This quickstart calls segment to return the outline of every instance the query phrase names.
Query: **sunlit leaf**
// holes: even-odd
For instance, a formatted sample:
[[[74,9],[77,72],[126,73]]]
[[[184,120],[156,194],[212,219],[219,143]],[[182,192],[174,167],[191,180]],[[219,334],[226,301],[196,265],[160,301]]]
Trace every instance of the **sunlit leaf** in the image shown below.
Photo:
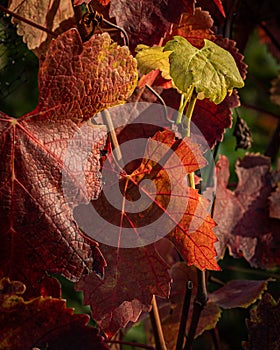
[[[163,78],[167,79],[171,79],[169,74],[170,70],[169,57],[172,51],[163,51],[163,47],[158,46],[150,47],[143,45],[139,45],[135,48],[137,53],[136,57],[138,64],[139,70],[140,68],[141,73],[146,74],[153,70],[159,69],[161,71]]]
[[[197,93],[201,92],[205,97],[218,104],[223,101],[227,94],[235,87],[242,88],[244,84],[234,60],[230,53],[207,39],[204,40],[204,47],[198,49],[191,45],[187,40],[182,37],[177,36],[165,45],[165,50],[174,52],[170,56],[170,74],[177,88],[186,93],[192,84],[195,88]]]

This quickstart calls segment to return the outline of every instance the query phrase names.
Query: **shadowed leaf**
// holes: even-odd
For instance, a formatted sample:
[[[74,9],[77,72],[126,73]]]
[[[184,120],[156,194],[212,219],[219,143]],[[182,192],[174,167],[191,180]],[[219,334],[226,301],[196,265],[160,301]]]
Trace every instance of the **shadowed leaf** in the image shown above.
[[[92,316],[98,323],[101,328],[106,332],[107,336],[111,337],[117,332],[119,328],[125,327],[129,321],[133,322],[137,321],[142,311],[149,311],[153,294],[155,294],[163,298],[167,298],[169,294],[169,288],[170,278],[167,271],[168,266],[157,253],[153,245],[130,249],[118,248],[101,245],[100,248],[108,264],[106,271],[105,276],[102,280],[92,273],[82,278],[77,284],[77,288],[83,291],[85,304],[90,304],[92,312]]]
[[[0,276],[8,275],[12,278],[23,281],[28,287],[28,292],[37,295],[40,288],[40,278],[44,276],[46,271],[62,273],[68,278],[74,281],[79,279],[83,273],[93,269],[102,274],[104,262],[95,242],[82,234],[73,217],[72,210],[77,201],[88,201],[98,196],[101,184],[99,169],[100,150],[104,145],[106,138],[106,131],[104,126],[93,127],[85,122],[102,109],[122,102],[132,91],[136,82],[136,62],[129,54],[128,50],[111,43],[108,35],[94,36],[83,47],[78,32],[74,29],[65,33],[52,43],[45,59],[41,64],[39,76],[39,88],[40,92],[38,106],[34,111],[17,119],[0,113],[1,146],[0,151],[1,191],[0,189],[1,207],[0,217],[3,224],[1,228],[0,265]],[[84,182],[76,192],[70,190],[79,176]]]
[[[266,293],[263,297],[258,306],[250,311],[250,320],[246,321],[249,335],[248,338],[249,338],[247,342],[243,342],[243,348],[246,350],[264,350],[262,349],[271,350],[279,350],[279,342],[280,312],[280,303],[275,301],[273,297],[270,294]]]
[[[228,177],[229,179],[228,161],[225,156],[221,156],[217,165],[217,183],[216,200],[214,218],[218,225],[216,231],[218,238],[216,245],[219,257],[223,256],[226,246],[229,247],[231,254],[237,257],[241,255],[254,267],[269,268],[280,264],[279,255],[280,249],[279,230],[280,224],[279,219],[272,219],[269,215],[269,197],[275,186],[270,167],[270,158],[259,155],[249,154],[237,163],[236,171],[239,179],[238,187],[233,192],[227,189]]]
[[[57,35],[68,29],[74,26],[74,21],[69,21],[74,15],[71,0],[58,1],[52,0],[27,0],[23,1],[19,0],[10,0],[8,9],[26,19],[28,19],[46,28],[51,31],[56,31]],[[27,43],[28,48],[35,51],[39,56],[44,53],[50,42],[54,37],[51,35],[26,23],[15,18],[11,21],[17,25],[19,35],[23,36],[23,41]]]
[[[260,299],[263,292],[267,289],[267,285],[269,280],[264,281],[248,280],[232,280],[222,287],[210,294],[209,301],[213,302],[224,309],[229,309],[239,307],[246,308],[257,301],[257,299]]]
[[[89,350],[93,349],[100,350],[110,349],[104,342],[104,339],[98,335],[98,329],[87,326],[89,319],[89,315],[73,315],[73,309],[66,308],[66,302],[60,299],[39,297],[27,301],[21,296],[24,292],[25,287],[21,282],[13,281],[11,283],[9,279],[2,279],[0,282],[0,326],[1,330],[0,339],[0,349],[13,349],[22,350],[31,349],[37,347],[41,349],[46,348],[50,350],[74,350],[78,349]]]
[[[126,0],[111,0],[110,11],[110,16],[115,17],[118,25],[125,29],[128,34],[130,41],[130,46],[132,50],[139,44],[143,44],[151,46],[159,44],[160,41],[171,28],[172,24],[178,22],[182,13],[193,9],[194,4],[194,0],[173,0],[169,1],[147,0],[134,1]]]

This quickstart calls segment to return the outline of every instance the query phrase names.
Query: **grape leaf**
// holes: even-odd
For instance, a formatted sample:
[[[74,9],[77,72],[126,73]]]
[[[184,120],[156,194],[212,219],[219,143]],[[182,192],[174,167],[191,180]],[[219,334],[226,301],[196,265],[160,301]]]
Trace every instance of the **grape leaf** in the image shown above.
[[[213,33],[210,29],[214,23],[208,12],[202,11],[199,7],[194,10],[182,14],[179,24],[174,24],[172,28],[172,32],[165,37],[164,42],[171,40],[173,36],[178,35],[185,37],[193,45],[197,47],[202,47],[204,43],[204,39],[214,40],[215,37]],[[139,52],[136,57],[141,71],[145,76],[141,77],[138,87],[145,86],[146,83],[152,86],[155,79],[153,79],[155,72],[146,73],[153,69],[153,64],[156,68],[158,67],[162,73],[162,76],[167,79],[172,79],[169,75],[170,67],[167,55],[162,57],[164,65],[157,62],[150,62],[144,58],[144,50]],[[153,84],[165,88],[172,88],[172,82],[161,81],[160,84]],[[163,48],[155,46],[151,48],[150,55],[153,54],[154,50],[163,50]],[[138,48],[142,49],[143,45],[138,45]],[[155,76],[159,75],[158,71]],[[136,51],[140,51],[137,48]],[[148,54],[149,50],[146,51]]]
[[[193,46],[184,38],[176,35],[173,40],[169,41],[165,46],[165,50],[174,52],[169,56],[170,64],[170,74],[177,88],[183,92],[187,92],[190,86],[194,85],[197,93],[202,92],[205,98],[209,98],[213,102],[217,104],[223,101],[229,91],[236,87],[242,88],[244,84],[234,60],[230,53],[219,46],[204,38],[204,45],[200,50]]]
[[[233,58],[234,58],[236,65],[243,80],[245,80],[247,71],[247,65],[244,61],[244,57],[240,52],[237,46],[235,41],[227,38],[222,37],[221,35],[217,35],[214,41],[215,43],[225,50],[229,51]]]
[[[243,348],[246,350],[254,349],[255,350],[260,350],[264,349],[269,350],[279,350],[279,342],[280,312],[280,303],[275,301],[273,297],[268,293],[266,293],[256,308],[250,311],[250,320],[246,321],[249,335],[247,342],[243,342]]]
[[[22,280],[30,289],[38,292],[40,278],[45,275],[45,271],[61,273],[74,281],[79,279],[84,272],[94,269],[102,274],[104,262],[95,242],[85,237],[79,229],[73,217],[73,206],[83,198],[87,200],[97,197],[100,190],[99,160],[100,150],[103,146],[106,138],[106,131],[103,126],[93,127],[84,122],[102,109],[120,103],[131,93],[136,83],[137,74],[135,61],[129,54],[128,50],[111,43],[107,34],[92,37],[88,42],[83,45],[77,31],[73,28],[52,42],[46,58],[41,64],[39,76],[39,84],[40,94],[37,108],[32,112],[18,119],[1,114],[0,120],[1,136],[1,156],[0,160],[1,182],[0,200],[1,204],[1,219],[0,276],[7,275],[14,279]],[[85,178],[85,185],[70,194],[68,199],[64,194],[65,188],[73,186],[73,182],[79,174]],[[85,169],[70,167],[71,160],[85,161]],[[69,154],[69,147],[77,142],[76,155]],[[73,141],[74,134],[81,135]]]
[[[199,48],[203,47],[204,43],[204,39],[213,40],[214,42],[215,36],[212,30],[210,29],[213,25],[213,20],[208,12],[204,11],[200,8],[195,8],[194,13],[183,13],[181,17],[180,21],[178,25],[175,24],[172,29],[172,33],[167,38],[170,40],[174,36],[181,36],[188,40],[192,45]]]
[[[143,44],[151,46],[155,44],[159,44],[160,41],[171,28],[172,24],[178,22],[182,13],[193,9],[194,4],[194,0],[184,0],[183,2],[179,0],[164,1],[152,0],[131,1],[125,0],[111,0],[110,11],[110,16],[115,17],[118,25],[125,29],[128,34],[130,42],[130,47],[133,51],[138,44]]]
[[[142,74],[146,74],[153,70],[159,69],[161,71],[163,78],[167,79],[171,79],[169,74],[170,70],[169,57],[172,51],[163,51],[163,47],[157,46],[151,47],[144,45],[137,45],[136,50],[137,54],[136,57],[139,68]]]
[[[70,0],[59,1],[59,2],[52,0],[27,0],[23,1],[19,0],[10,0],[9,3],[8,9],[24,18],[32,21],[58,34],[60,34],[67,29],[70,29],[74,24],[74,22],[70,20],[74,15],[72,5]],[[18,35],[23,36],[23,41],[27,43],[28,48],[38,54],[44,53],[50,42],[53,38],[53,36],[22,21],[13,17],[12,22],[17,24],[17,29]]]
[[[24,350],[36,347],[41,349],[46,347],[51,350],[62,349],[75,350],[79,348],[86,350],[94,349],[103,350],[109,349],[102,337],[98,335],[98,329],[86,325],[90,319],[88,315],[73,315],[73,309],[66,308],[66,303],[64,300],[46,297],[40,297],[27,301],[21,296],[25,292],[25,287],[21,282],[15,281],[11,281],[4,277],[0,282],[0,326],[1,330],[0,339],[0,349],[13,349]]]
[[[169,294],[169,288],[170,278],[168,272],[168,266],[157,253],[153,245],[130,249],[110,247],[105,245],[100,245],[100,248],[108,264],[104,279],[100,279],[93,273],[83,277],[77,284],[78,289],[83,290],[85,303],[91,305],[92,316],[106,333],[108,337],[112,337],[116,333],[118,329],[126,326],[129,321],[136,322],[141,312],[149,310],[153,293],[163,298],[167,298]]]
[[[154,137],[149,139],[142,162],[139,167],[128,175],[124,170],[120,173],[106,165],[107,173],[103,170],[104,187],[98,199],[91,202],[97,214],[92,221],[92,214],[86,223],[88,215],[83,213],[83,206],[76,206],[75,211],[75,217],[80,226],[87,227],[87,232],[94,232],[93,236],[97,241],[116,246],[129,247],[137,246],[157,241],[160,238],[165,236],[172,241],[189,265],[193,264],[202,270],[207,269],[220,270],[215,258],[216,254],[214,247],[216,237],[213,231],[215,224],[206,211],[208,203],[197,191],[187,186],[186,181],[187,174],[205,165],[205,160],[198,145],[188,139],[176,140],[173,132],[167,130],[156,133]],[[110,234],[104,235],[104,226]],[[107,200],[108,193],[111,199]]]
[[[247,308],[256,301],[261,298],[263,292],[267,289],[267,285],[270,280],[258,280],[260,281],[252,280],[232,280],[222,287],[212,293],[209,294],[209,301],[213,302],[224,309],[229,309],[238,307]]]
[[[227,245],[234,256],[239,256],[243,254],[244,258],[254,267],[266,268],[275,266],[280,264],[279,255],[280,250],[279,231],[279,219],[270,218],[269,213],[269,197],[275,186],[271,172],[270,165],[270,158],[253,154],[244,156],[244,159],[237,162],[236,170],[239,180],[238,185],[234,192],[226,189],[229,176],[228,161],[225,156],[221,156],[217,166],[217,182],[216,201],[214,218],[218,225],[216,231],[218,238],[216,245],[218,253],[218,257],[222,257]]]

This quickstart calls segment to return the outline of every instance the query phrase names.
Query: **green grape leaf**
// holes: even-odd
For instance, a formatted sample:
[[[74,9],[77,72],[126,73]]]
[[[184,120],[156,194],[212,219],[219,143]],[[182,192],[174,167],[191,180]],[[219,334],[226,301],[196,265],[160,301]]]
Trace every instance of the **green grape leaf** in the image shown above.
[[[136,57],[139,70],[140,68],[141,73],[146,74],[153,70],[159,69],[162,73],[162,77],[168,80],[171,79],[169,72],[170,72],[170,68],[169,57],[172,51],[163,51],[163,47],[158,46],[148,47],[150,46],[140,44],[136,48],[136,53],[137,51]]]
[[[164,51],[173,51],[169,57],[170,65],[170,74],[176,87],[183,92],[186,93],[191,85],[193,84],[197,93],[202,93],[204,98],[208,98],[213,102],[217,104],[221,103],[229,92],[235,87],[240,88],[244,86],[244,82],[240,75],[234,59],[230,53],[214,43],[206,39],[204,41],[204,45],[200,50],[193,46],[184,38],[176,35],[173,40],[168,41],[164,48]]]

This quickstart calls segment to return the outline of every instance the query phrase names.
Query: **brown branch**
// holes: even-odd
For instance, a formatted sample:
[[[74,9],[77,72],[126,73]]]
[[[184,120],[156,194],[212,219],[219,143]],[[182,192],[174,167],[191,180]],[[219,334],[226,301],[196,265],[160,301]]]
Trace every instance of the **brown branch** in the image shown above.
[[[190,328],[188,333],[186,345],[185,344],[184,350],[191,350],[195,336],[197,327],[200,317],[201,313],[205,306],[207,302],[206,276],[206,275],[205,271],[200,271],[202,270],[197,269],[197,284],[198,282],[197,289],[198,287],[196,297],[194,303],[193,311]]]
[[[188,281],[186,287],[185,297],[184,300],[181,317],[180,324],[177,341],[176,346],[176,350],[180,350],[183,348],[185,336],[187,319],[188,319],[188,315],[190,306],[191,299],[193,287],[193,285],[192,281]]]
[[[119,340],[105,340],[106,343],[119,344],[124,345],[128,345],[134,347],[142,348],[143,349],[154,350],[154,347],[148,345],[137,343],[125,341]]]
[[[5,6],[0,5],[0,10],[23,22],[34,27],[47,33],[55,37],[58,37],[58,34],[50,30],[49,29],[44,27],[39,24],[34,22],[19,15],[11,11],[4,7]]]

